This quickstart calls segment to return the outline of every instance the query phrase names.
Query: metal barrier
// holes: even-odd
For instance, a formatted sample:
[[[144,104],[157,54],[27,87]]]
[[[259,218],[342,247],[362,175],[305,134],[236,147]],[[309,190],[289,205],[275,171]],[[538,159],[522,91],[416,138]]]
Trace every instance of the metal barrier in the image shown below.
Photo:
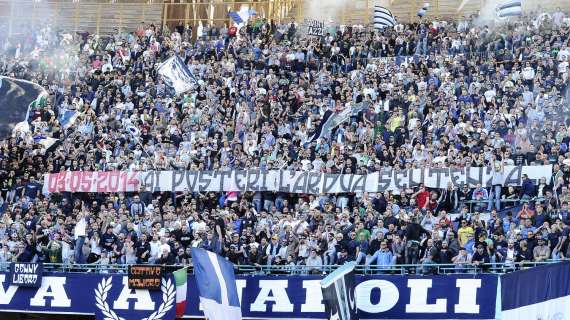
[[[561,262],[566,260],[548,260],[540,262],[496,263],[492,263],[476,265],[472,264],[408,264],[384,266],[374,265],[365,266],[361,265],[356,266],[355,270],[357,274],[365,275],[378,274],[395,275],[418,274],[463,274],[486,273],[504,274],[508,272]],[[296,275],[319,274],[327,274],[337,269],[339,265],[308,266],[304,265],[274,265],[270,266],[236,265],[236,273],[244,275],[276,275],[291,274]],[[43,268],[44,272],[85,273],[118,273],[127,274],[129,265],[125,264],[104,265],[90,264],[66,264],[44,263]],[[186,265],[164,265],[166,273],[171,272],[183,267],[188,267],[189,273],[193,273],[193,267]],[[10,271],[10,263],[5,262],[0,264],[0,271]]]
[[[501,206],[501,210],[507,210],[523,204],[524,203],[541,203],[547,199],[543,197],[536,197],[529,199],[500,199]],[[493,202],[493,208],[494,206],[494,200],[472,200],[464,201],[460,202],[460,208],[463,205],[467,205],[470,213],[477,212],[488,212],[488,206],[490,202]],[[477,207],[481,207],[481,210],[472,210]],[[499,209],[496,210],[499,211]]]

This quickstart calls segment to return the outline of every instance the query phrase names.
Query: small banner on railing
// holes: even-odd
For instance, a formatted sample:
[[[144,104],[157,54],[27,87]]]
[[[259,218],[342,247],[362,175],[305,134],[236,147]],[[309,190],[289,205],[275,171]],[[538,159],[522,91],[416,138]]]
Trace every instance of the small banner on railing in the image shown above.
[[[128,270],[128,289],[143,289],[156,290],[160,289],[161,281],[163,274],[163,269],[161,266],[141,265],[129,265]]]
[[[43,265],[40,263],[12,263],[10,266],[10,275],[9,273],[10,285],[22,287],[40,287],[42,279],[43,269]]]

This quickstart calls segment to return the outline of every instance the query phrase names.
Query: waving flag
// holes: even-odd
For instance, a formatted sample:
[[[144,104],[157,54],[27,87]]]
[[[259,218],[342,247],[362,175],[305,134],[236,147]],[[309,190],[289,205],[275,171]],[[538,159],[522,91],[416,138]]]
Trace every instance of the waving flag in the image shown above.
[[[233,12],[229,12],[228,15],[231,19],[233,19],[235,23],[240,24],[244,22],[240,15],[236,12],[232,11]]]
[[[228,16],[238,25],[240,25],[247,22],[251,16],[253,16],[257,14],[255,10],[253,9],[243,8],[239,11],[232,11],[228,13]]]
[[[425,16],[430,5],[428,2],[425,2],[422,7],[418,12],[417,15],[421,18]]]
[[[340,267],[321,281],[321,286],[326,313],[329,320],[359,320],[356,304],[355,295],[355,285],[354,272],[355,262],[349,262]]]
[[[66,129],[73,125],[77,119],[80,113],[75,110],[73,110],[61,109],[58,118],[58,120],[61,126],[65,129]]]
[[[42,145],[42,150],[45,152],[49,151],[53,147],[57,146],[56,143],[59,142],[59,139],[57,139],[49,137],[39,136],[41,137],[36,137],[35,136],[34,141]]]
[[[191,89],[197,81],[184,62],[181,58],[177,56],[173,56],[167,60],[158,67],[158,72],[163,78],[165,82],[168,87],[173,89],[177,95],[185,92]]]
[[[384,28],[385,27],[393,27],[396,23],[393,15],[390,10],[384,7],[380,6],[375,6],[374,8],[373,25],[376,30],[380,30]]]
[[[242,320],[241,309],[235,279],[233,265],[222,257],[214,253],[202,249],[192,248],[192,258],[194,269],[195,277],[199,293],[200,301],[203,307],[205,317],[209,320]]]
[[[12,132],[18,124],[20,128],[26,127],[30,108],[37,106],[39,108],[44,101],[47,93],[40,85],[24,80],[15,79],[7,77],[0,77],[0,139],[4,139],[11,136]]]
[[[497,5],[496,9],[497,15],[500,18],[505,18],[513,16],[521,16],[522,14],[522,4],[521,0],[509,0],[509,1],[501,3],[502,4]]]
[[[366,101],[362,101],[349,108],[346,108],[340,112],[336,113],[330,110],[326,111],[320,123],[317,127],[311,138],[309,140],[310,142],[315,141],[320,138],[330,137],[332,131],[342,123],[348,121],[352,115],[355,115],[362,111],[367,110],[370,106],[370,102]]]
[[[187,299],[187,268],[183,268],[172,273],[175,279],[176,287],[176,318],[182,318],[186,309]]]
[[[140,129],[133,125],[129,125],[126,127],[126,131],[135,138],[138,138],[140,135]]]

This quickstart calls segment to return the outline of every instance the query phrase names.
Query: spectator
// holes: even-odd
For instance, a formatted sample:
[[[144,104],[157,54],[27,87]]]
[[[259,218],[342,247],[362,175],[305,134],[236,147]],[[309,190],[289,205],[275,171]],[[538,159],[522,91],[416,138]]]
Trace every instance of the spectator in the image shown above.
[[[159,257],[157,261],[156,260],[156,264],[163,265],[173,265],[175,262],[175,256],[168,250],[169,249],[163,248]],[[240,263],[235,263],[238,264]]]
[[[394,264],[421,264],[431,273],[431,263],[450,261],[463,271],[470,261],[535,261],[534,250],[548,247],[554,259],[568,256],[570,183],[568,108],[570,69],[567,62],[568,28],[562,12],[555,12],[552,24],[533,25],[532,16],[482,29],[469,29],[470,19],[437,21],[438,28],[411,23],[372,32],[343,29],[317,40],[305,37],[294,22],[272,25],[254,18],[240,32],[203,25],[194,41],[191,28],[180,25],[168,33],[146,24],[108,38],[90,34],[77,35],[41,27],[6,40],[0,33],[0,75],[37,82],[49,92],[46,102],[32,106],[28,123],[30,130],[0,141],[0,233],[1,243],[0,260],[57,261],[68,262],[189,264],[191,247],[199,247],[222,255],[234,263],[274,267],[286,273],[298,263],[307,263],[315,251],[321,267],[352,261],[387,268]],[[353,173],[360,176],[392,171],[400,182],[379,193],[295,194],[262,190],[243,192],[208,192],[151,190],[143,185],[131,192],[105,193],[72,192],[43,194],[45,173],[105,171],[244,171],[252,179],[258,170],[304,171],[312,174]],[[157,66],[177,53],[200,82],[183,94],[175,95],[157,72]],[[489,167],[485,177],[456,180],[454,175],[444,189],[433,188],[415,173],[405,178],[399,169],[444,168],[465,172],[471,167]],[[531,167],[517,186],[505,170],[512,165],[552,165],[552,179],[541,178]],[[317,135],[327,117],[351,111],[345,120]],[[40,143],[46,136],[59,142],[47,149]],[[353,109],[363,101],[371,104],[359,113]],[[503,33],[513,37],[504,51]],[[126,128],[138,128],[135,138]],[[63,116],[69,112],[75,115],[72,121]]]
[[[452,261],[455,265],[455,271],[459,273],[463,273],[471,258],[468,254],[465,248],[460,248],[458,255],[454,257],[453,257]]]
[[[528,202],[524,202],[521,210],[518,212],[516,217],[518,220],[531,219],[535,216],[535,212],[529,207]]]
[[[534,247],[533,252],[534,261],[539,262],[541,262],[549,259],[550,257],[550,249],[541,235],[537,235],[537,242],[538,244]]]
[[[471,258],[471,263],[476,266],[486,270],[491,266],[487,265],[490,263],[490,258],[486,246],[482,244],[478,244],[476,250]]]
[[[487,190],[483,188],[481,184],[477,184],[475,189],[473,190],[472,197],[473,201],[475,201],[474,211],[482,211],[487,206],[485,205],[484,205],[489,198]]]
[[[421,270],[422,274],[430,274],[435,273],[435,269],[429,266],[437,263],[437,257],[439,253],[438,248],[434,244],[433,239],[424,239],[421,251],[420,252],[420,262],[422,266]]]
[[[535,195],[535,187],[531,179],[526,174],[522,174],[522,183],[521,190],[519,196],[520,200],[528,200],[532,199]]]
[[[532,261],[533,257],[533,253],[532,252],[527,245],[527,241],[526,240],[522,240],[521,242],[520,240],[519,247],[520,247],[518,251],[517,262],[527,262]]]
[[[458,230],[459,244],[463,247],[466,245],[469,240],[469,238],[474,236],[474,232],[473,228],[469,225],[467,220],[462,220],[461,222],[461,226]]]
[[[77,213],[77,222],[74,229],[75,246],[75,250],[74,257],[76,263],[84,263],[83,252],[83,246],[85,242],[86,236],[87,218],[81,213]]]
[[[310,274],[318,274],[322,273],[322,267],[323,265],[321,257],[317,255],[317,251],[314,249],[312,249],[309,256],[306,261],[307,271]]]
[[[389,269],[394,263],[394,257],[387,245],[387,241],[383,240],[380,244],[380,249],[375,252],[372,256],[367,263],[367,265],[371,265],[376,264],[376,270],[384,270]]]

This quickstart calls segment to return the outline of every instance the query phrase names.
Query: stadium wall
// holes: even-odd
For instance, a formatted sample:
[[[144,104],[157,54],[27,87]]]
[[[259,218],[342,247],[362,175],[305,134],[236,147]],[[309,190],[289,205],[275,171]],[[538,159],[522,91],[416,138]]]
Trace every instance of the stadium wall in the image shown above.
[[[157,311],[164,312],[164,319],[169,319],[174,308],[167,309],[172,303],[170,293],[174,285],[171,277],[165,278],[161,290],[156,291],[128,289],[126,274],[45,273],[40,288],[17,287],[9,284],[10,273],[1,273],[0,278],[0,311],[64,314],[95,314],[98,319],[121,317],[128,319],[142,319]],[[416,276],[374,276],[357,276],[356,300],[361,313],[361,319],[495,319],[498,276],[493,275],[460,275],[424,277]],[[325,319],[319,276],[249,276],[237,278],[237,282],[244,318],[269,319]],[[193,276],[189,276],[187,299],[188,303],[185,316],[189,318],[200,318],[202,314],[199,308],[196,284]]]

